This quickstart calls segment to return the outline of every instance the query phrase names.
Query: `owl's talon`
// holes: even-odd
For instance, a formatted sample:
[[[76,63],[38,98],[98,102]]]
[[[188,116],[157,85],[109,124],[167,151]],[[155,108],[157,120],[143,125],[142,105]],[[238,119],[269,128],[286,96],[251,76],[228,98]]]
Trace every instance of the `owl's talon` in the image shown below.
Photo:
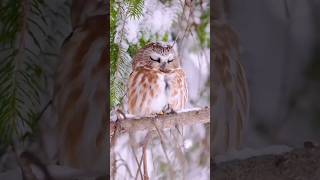
[[[151,114],[150,114],[146,116],[143,117],[146,117],[153,118],[157,116],[157,114],[153,113]]]
[[[169,114],[179,114],[177,112],[172,109],[171,108],[170,112],[167,113]]]
[[[162,110],[161,112],[157,113],[158,116],[161,116],[165,114]]]
[[[169,104],[164,108],[163,112],[166,114],[177,114],[177,112],[173,110],[173,109]]]
[[[117,119],[126,119],[127,118],[125,114],[121,109],[117,109],[116,111]]]

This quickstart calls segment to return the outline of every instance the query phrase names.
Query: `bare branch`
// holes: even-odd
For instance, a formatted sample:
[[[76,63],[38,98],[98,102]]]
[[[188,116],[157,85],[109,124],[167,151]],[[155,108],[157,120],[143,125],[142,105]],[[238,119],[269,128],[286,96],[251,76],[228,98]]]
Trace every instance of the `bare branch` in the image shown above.
[[[177,125],[190,125],[202,123],[208,123],[210,120],[210,109],[208,108],[204,108],[204,109],[193,111],[183,112],[175,114],[169,114],[159,115],[155,117],[145,117],[138,119],[129,118],[121,120],[117,122],[110,122],[110,136],[112,136],[115,131],[116,127],[118,133],[133,132],[138,131],[147,130],[151,131],[156,130],[156,127],[160,129],[173,128]]]
[[[245,180],[257,179],[262,180],[282,180],[287,179],[314,180],[319,179],[320,175],[320,147],[305,147],[307,148],[296,149],[290,152],[285,153],[280,155],[266,155],[254,157],[248,159],[242,160],[236,160],[228,162],[224,162],[219,164],[214,165],[212,173],[215,180],[226,180],[230,179]]]

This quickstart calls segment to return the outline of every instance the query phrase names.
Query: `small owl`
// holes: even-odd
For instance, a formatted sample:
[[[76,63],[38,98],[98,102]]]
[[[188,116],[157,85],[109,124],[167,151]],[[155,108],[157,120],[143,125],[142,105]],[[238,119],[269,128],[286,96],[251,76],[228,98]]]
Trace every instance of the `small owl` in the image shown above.
[[[186,105],[188,97],[188,92],[185,74],[180,64],[180,61],[172,46],[157,42],[158,43],[151,43],[139,50],[137,54],[134,57],[132,67],[133,71],[130,76],[128,87],[128,112],[134,115],[143,116],[170,111],[176,111],[184,108]]]
[[[249,90],[245,70],[240,61],[239,39],[237,33],[231,26],[227,20],[228,14],[229,0],[217,0],[214,7],[213,14],[213,21],[210,28],[213,33],[212,41],[213,53],[213,63],[211,83],[212,87],[210,95],[211,95],[212,99],[211,107],[213,116],[213,120],[211,124],[210,134],[211,144],[214,146],[211,149],[211,155],[214,156],[223,154],[227,152],[231,152],[242,148],[246,135],[246,131],[249,119]]]

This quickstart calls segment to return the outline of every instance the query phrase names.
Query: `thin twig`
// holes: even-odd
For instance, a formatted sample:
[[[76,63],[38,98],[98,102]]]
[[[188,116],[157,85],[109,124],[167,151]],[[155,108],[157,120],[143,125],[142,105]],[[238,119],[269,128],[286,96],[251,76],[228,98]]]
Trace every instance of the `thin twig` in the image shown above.
[[[143,158],[144,172],[144,180],[149,180],[147,164],[147,155],[146,151],[148,142],[151,134],[150,133],[149,131],[148,134],[146,136],[144,140],[143,147],[143,155],[142,153]]]
[[[139,173],[141,177],[142,180],[143,178],[143,174],[141,170],[142,160],[142,156],[139,162],[138,159],[137,155],[135,151],[136,147],[133,147],[133,141],[135,144],[135,140],[136,139],[132,138],[132,134],[131,132],[129,133],[130,143],[134,157],[136,162],[138,166],[137,172],[136,173],[135,180],[137,180]]]
[[[141,179],[143,179],[142,170],[141,172],[141,167],[143,159],[143,154],[141,157],[140,161],[137,160],[137,157],[135,153],[135,158],[138,165],[138,168],[136,173],[135,180],[139,179],[138,178],[139,173],[138,175],[139,171],[140,173]]]
[[[166,150],[165,144],[161,135],[161,132],[155,123],[154,125],[155,127],[160,139],[160,143],[163,150],[166,158],[168,162],[169,169],[169,173],[171,177],[173,173],[172,172],[173,166],[172,168],[171,163]]]
[[[41,118],[44,113],[48,108],[51,104],[52,105],[53,102],[52,99],[50,100],[49,101],[41,111],[39,114],[39,115],[36,120],[37,123]]]
[[[191,26],[189,23],[190,17],[191,19],[192,9],[192,4],[187,5],[186,1],[183,6],[183,9],[182,16],[185,17],[185,7],[189,7],[190,12],[188,17],[187,20],[187,24],[186,29],[185,29],[182,37],[180,41],[184,41],[183,40],[187,31]],[[179,37],[179,32],[178,34],[172,45],[172,47],[174,46]]]
[[[116,163],[116,155],[113,148],[112,150],[112,147],[115,147],[116,142],[116,138],[119,127],[118,129],[119,125],[120,126],[117,120],[115,123],[115,127],[113,132],[113,136],[111,136],[111,146],[112,160],[111,159],[112,163],[112,169],[111,171],[112,179],[115,180],[116,176],[116,170],[117,172]]]
[[[124,166],[129,174],[131,179],[132,177],[133,179],[133,176],[128,165],[127,160],[124,160],[121,155],[120,153],[117,153],[118,158],[119,156],[118,161],[122,161],[120,163],[122,162],[122,164],[120,164],[116,167],[119,168],[122,166]]]

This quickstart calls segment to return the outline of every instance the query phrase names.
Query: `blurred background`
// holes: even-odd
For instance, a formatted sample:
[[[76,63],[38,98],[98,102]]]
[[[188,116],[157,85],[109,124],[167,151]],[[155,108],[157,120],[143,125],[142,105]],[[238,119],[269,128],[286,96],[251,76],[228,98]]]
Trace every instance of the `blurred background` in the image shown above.
[[[29,1],[13,0],[0,1],[0,105],[0,179],[22,179],[22,173],[20,167],[24,166],[21,153],[25,151],[31,152],[44,163],[48,161],[45,154],[44,145],[40,142],[44,136],[45,132],[51,133],[54,129],[55,120],[53,116],[45,117],[43,115],[44,109],[48,110],[53,96],[53,85],[56,67],[59,62],[60,49],[64,40],[72,30],[70,24],[70,13],[71,1],[53,1],[33,0]],[[54,142],[48,139],[45,142],[52,145],[47,149],[55,150]]]
[[[113,108],[117,108],[121,103],[126,91],[128,78],[132,70],[131,68],[132,58],[140,48],[151,42],[162,41],[173,45],[181,59],[182,67],[186,73],[189,93],[189,97],[188,108],[209,106],[210,46],[210,15],[209,9],[210,5],[208,0],[197,1],[181,0],[111,0],[111,34],[110,38],[111,50],[111,104]],[[209,179],[209,167],[210,145],[209,124],[204,125],[201,124],[190,127],[185,126],[179,130],[175,129],[160,131],[163,137],[159,139],[160,133],[155,135],[149,143],[147,151],[148,161],[148,174],[151,179],[191,179],[195,178],[204,179]],[[136,159],[140,159],[142,155],[142,151],[140,145],[143,141],[147,132],[137,132],[133,134],[126,134],[118,137],[115,145],[111,150],[111,170],[111,177],[115,179],[131,179],[136,178],[141,179]],[[110,120],[115,120],[113,115]]]
[[[241,53],[241,62],[244,66],[247,74],[251,101],[250,102],[250,119],[249,123],[250,127],[246,147],[260,148],[272,145],[286,145],[292,147],[302,147],[304,141],[319,142],[320,115],[319,96],[320,84],[320,38],[319,34],[320,26],[320,2],[316,0],[305,1],[293,0],[265,0],[261,1],[249,0],[238,1],[234,0],[226,1],[228,12],[227,19],[239,36]]]
[[[257,148],[280,144],[292,147],[302,147],[304,140],[319,141],[320,116],[319,98],[320,82],[320,20],[320,2],[316,0],[303,1],[295,0],[244,0],[240,1],[229,0],[227,19],[239,36],[241,53],[240,61],[244,66],[248,79],[251,102],[250,111],[249,132],[246,147]],[[21,149],[30,148],[38,148],[37,138],[40,133],[37,118],[52,96],[53,73],[58,63],[61,44],[71,31],[70,12],[71,0],[47,1],[33,0],[32,12],[28,21],[28,29],[21,29],[20,18],[23,14],[21,1],[1,1],[1,42],[0,111],[1,155],[0,172],[5,173],[18,167],[15,155],[8,146],[19,140],[24,139]],[[113,107],[119,104],[124,91],[128,75],[131,71],[131,58],[139,49],[149,42],[159,40],[173,43],[177,39],[175,46],[182,60],[182,65],[187,74],[190,97],[189,107],[201,107],[209,105],[209,89],[208,82],[210,57],[209,48],[209,1],[157,0],[126,0],[120,1],[112,0],[110,12],[111,28],[110,36],[111,76],[111,103]],[[182,147],[187,161],[182,174],[187,177],[203,179],[208,178],[209,170],[209,140],[208,127],[200,125],[196,127],[186,127],[177,146]],[[122,157],[124,164],[118,164],[117,178],[131,178],[125,164],[129,164],[130,172],[136,172],[135,161],[127,142],[129,137],[120,138],[115,151],[128,155]],[[169,166],[158,139],[153,144],[154,150],[154,161],[159,162],[148,175],[156,179],[166,179]],[[14,61],[24,56],[27,61],[19,69],[27,75],[13,76]],[[174,153],[176,144],[168,145],[169,157],[173,159],[178,156]],[[28,48],[23,56],[16,58],[15,49]],[[26,32],[25,46],[19,46],[21,32]],[[24,88],[30,91],[34,99],[23,93]],[[167,143],[174,142],[173,137],[168,136]],[[171,165],[179,172],[183,167]],[[135,139],[143,139],[144,133]],[[122,69],[114,68],[118,63]],[[30,81],[22,81],[25,76]],[[31,105],[23,102],[36,102]],[[19,91],[13,91],[17,86]],[[45,128],[50,129],[49,125]]]

